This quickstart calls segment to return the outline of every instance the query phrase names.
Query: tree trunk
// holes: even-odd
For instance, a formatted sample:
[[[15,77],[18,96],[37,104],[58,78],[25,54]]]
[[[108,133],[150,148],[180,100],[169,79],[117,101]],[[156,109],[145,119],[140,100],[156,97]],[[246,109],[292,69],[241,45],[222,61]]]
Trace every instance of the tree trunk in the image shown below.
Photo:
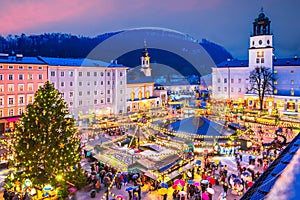
[[[260,103],[260,111],[264,110],[263,109],[263,99],[259,99]]]

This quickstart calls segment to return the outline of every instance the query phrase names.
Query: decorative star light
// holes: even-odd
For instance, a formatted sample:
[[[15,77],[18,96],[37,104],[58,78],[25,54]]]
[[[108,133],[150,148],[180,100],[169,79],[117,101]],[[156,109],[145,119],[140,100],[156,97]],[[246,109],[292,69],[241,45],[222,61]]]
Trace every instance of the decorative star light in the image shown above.
[[[59,146],[62,150],[64,148],[65,144],[61,143],[60,144]]]

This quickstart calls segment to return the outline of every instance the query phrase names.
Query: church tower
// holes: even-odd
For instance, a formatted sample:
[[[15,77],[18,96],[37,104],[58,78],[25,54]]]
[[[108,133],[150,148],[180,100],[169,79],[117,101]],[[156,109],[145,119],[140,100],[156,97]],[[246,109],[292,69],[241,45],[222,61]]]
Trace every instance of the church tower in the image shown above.
[[[268,17],[265,16],[262,9],[259,15],[255,20],[253,23],[253,34],[250,38],[249,59],[249,70],[251,71],[257,67],[262,67],[262,66],[273,69],[272,68],[273,64],[273,36],[270,31],[270,24],[271,22]]]
[[[151,76],[151,71],[152,69],[150,67],[150,58],[147,48],[146,41],[144,41],[144,49],[142,53],[141,60],[141,70],[144,74],[146,76]]]

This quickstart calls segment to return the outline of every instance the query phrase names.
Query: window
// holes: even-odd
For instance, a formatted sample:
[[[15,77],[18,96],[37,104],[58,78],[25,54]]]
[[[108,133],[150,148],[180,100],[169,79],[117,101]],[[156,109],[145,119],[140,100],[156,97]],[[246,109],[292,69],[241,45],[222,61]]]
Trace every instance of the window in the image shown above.
[[[0,80],[4,80],[4,75],[2,74],[0,74]]]
[[[38,88],[42,88],[44,84],[45,83],[38,83]]]
[[[89,96],[90,95],[90,91],[87,91],[87,95]]]
[[[8,97],[8,104],[10,105],[14,105],[14,98],[10,97],[9,99]]]
[[[3,69],[3,67],[4,66],[0,65],[0,69]]]
[[[24,110],[23,108],[19,108],[18,111],[18,115],[22,115]]]
[[[28,80],[33,80],[33,74],[28,74]]]
[[[61,82],[61,87],[64,87],[64,82]]]
[[[19,96],[18,103],[19,104],[24,104],[24,97],[22,95],[20,98]]]
[[[102,99],[101,98],[100,103],[104,103],[104,100]]]
[[[231,82],[232,83],[234,83],[234,79],[232,77]]]
[[[107,76],[110,76],[110,72],[107,72]]]
[[[18,69],[22,70],[23,68],[24,70],[23,66],[19,66]]]
[[[0,101],[0,106],[3,106],[3,98],[1,96]]]
[[[102,76],[103,78],[104,74],[103,71],[102,73],[101,71],[100,76]]]
[[[13,84],[9,84],[8,86],[8,90],[9,92],[13,92],[14,90],[14,85]]]
[[[240,77],[238,80],[238,83],[241,83],[242,81]]]
[[[0,92],[4,92],[4,85],[0,85]]]
[[[38,74],[38,80],[42,80],[43,79],[43,75],[42,74]]]
[[[72,106],[73,106],[73,102],[70,102],[69,105]]]
[[[292,88],[290,92],[293,97],[294,94],[294,89]]]
[[[70,82],[70,86],[72,87],[73,86],[73,82]]]
[[[55,71],[51,71],[50,76],[54,77],[55,75]]]
[[[110,85],[110,81],[107,81],[107,85]]]
[[[277,70],[274,69],[274,74],[277,74]]]
[[[274,94],[277,94],[277,89],[274,89]]]
[[[107,90],[107,94],[110,94],[110,90]]]
[[[259,63],[260,59],[258,58],[256,58],[256,63]]]
[[[88,86],[90,86],[90,82],[88,80],[87,85]]]
[[[97,81],[94,81],[94,85],[96,86],[97,85]]]
[[[34,68],[32,66],[28,66],[28,69],[31,70]]]
[[[61,94],[60,92],[61,97],[64,98],[65,96],[66,95],[62,92]]]
[[[23,74],[19,74],[18,76],[18,80],[23,80]]]
[[[69,74],[70,77],[73,77],[74,74],[73,71],[70,71]]]
[[[90,76],[90,72],[87,72],[87,76]]]
[[[0,110],[0,117],[3,117],[3,110]]]
[[[107,98],[107,103],[110,103],[110,98]]]
[[[120,76],[123,76],[123,74],[124,73],[120,72]]]
[[[264,52],[262,51],[258,51],[257,53],[257,57],[264,57]]]
[[[97,76],[97,72],[94,72],[94,76]]]
[[[98,93],[96,89],[94,92],[94,95],[98,95],[96,94]]]
[[[33,101],[33,97],[32,96],[28,96],[28,104],[32,103]]]
[[[33,91],[33,84],[28,84],[28,91]]]
[[[24,91],[24,84],[19,84],[18,87],[18,91],[22,91],[20,92]]]
[[[222,91],[221,90],[221,87],[218,87],[218,92]]]
[[[120,94],[124,93],[123,92],[123,90],[120,90]]]
[[[227,78],[224,78],[224,83],[227,83]]]
[[[74,93],[72,91],[69,93],[69,97],[73,97]]]
[[[224,87],[224,92],[227,92],[227,87]]]
[[[82,91],[79,91],[79,96],[82,96]]]
[[[64,71],[61,72],[61,77],[64,77]]]
[[[14,109],[9,109],[9,116],[14,116]]]
[[[8,80],[14,80],[14,75],[13,74],[9,74],[8,76]]]
[[[232,86],[231,91],[232,92],[234,92],[234,88]]]
[[[82,76],[82,72],[79,72],[79,76]]]
[[[274,85],[277,85],[278,83],[278,81],[276,80],[274,80]]]
[[[242,90],[241,88],[238,88],[238,91],[239,93],[243,91]]]
[[[221,79],[219,78],[218,78],[217,81],[219,84]]]
[[[264,58],[261,58],[261,63],[264,63]]]
[[[80,86],[82,86],[82,82],[80,80],[79,85]]]
[[[79,103],[79,105],[82,105],[82,100],[80,100]]]
[[[122,81],[120,81],[120,85],[122,85]]]
[[[294,80],[292,80],[289,82],[293,85],[294,84]]]
[[[14,69],[14,66],[9,66],[8,69]]]
[[[100,85],[103,85],[103,81],[102,82],[101,80]]]
[[[94,102],[94,104],[97,104],[97,99],[95,99]]]
[[[44,67],[40,66],[39,65],[38,70],[42,70],[43,68]]]

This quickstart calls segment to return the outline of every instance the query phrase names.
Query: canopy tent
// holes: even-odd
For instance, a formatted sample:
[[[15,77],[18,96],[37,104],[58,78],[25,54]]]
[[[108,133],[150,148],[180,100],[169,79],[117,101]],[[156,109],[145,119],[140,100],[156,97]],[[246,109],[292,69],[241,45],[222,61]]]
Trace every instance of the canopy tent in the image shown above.
[[[180,131],[184,132],[197,134],[200,135],[217,136],[230,135],[236,132],[222,125],[211,121],[206,118],[202,117],[190,117],[170,124],[171,128],[176,131]]]

